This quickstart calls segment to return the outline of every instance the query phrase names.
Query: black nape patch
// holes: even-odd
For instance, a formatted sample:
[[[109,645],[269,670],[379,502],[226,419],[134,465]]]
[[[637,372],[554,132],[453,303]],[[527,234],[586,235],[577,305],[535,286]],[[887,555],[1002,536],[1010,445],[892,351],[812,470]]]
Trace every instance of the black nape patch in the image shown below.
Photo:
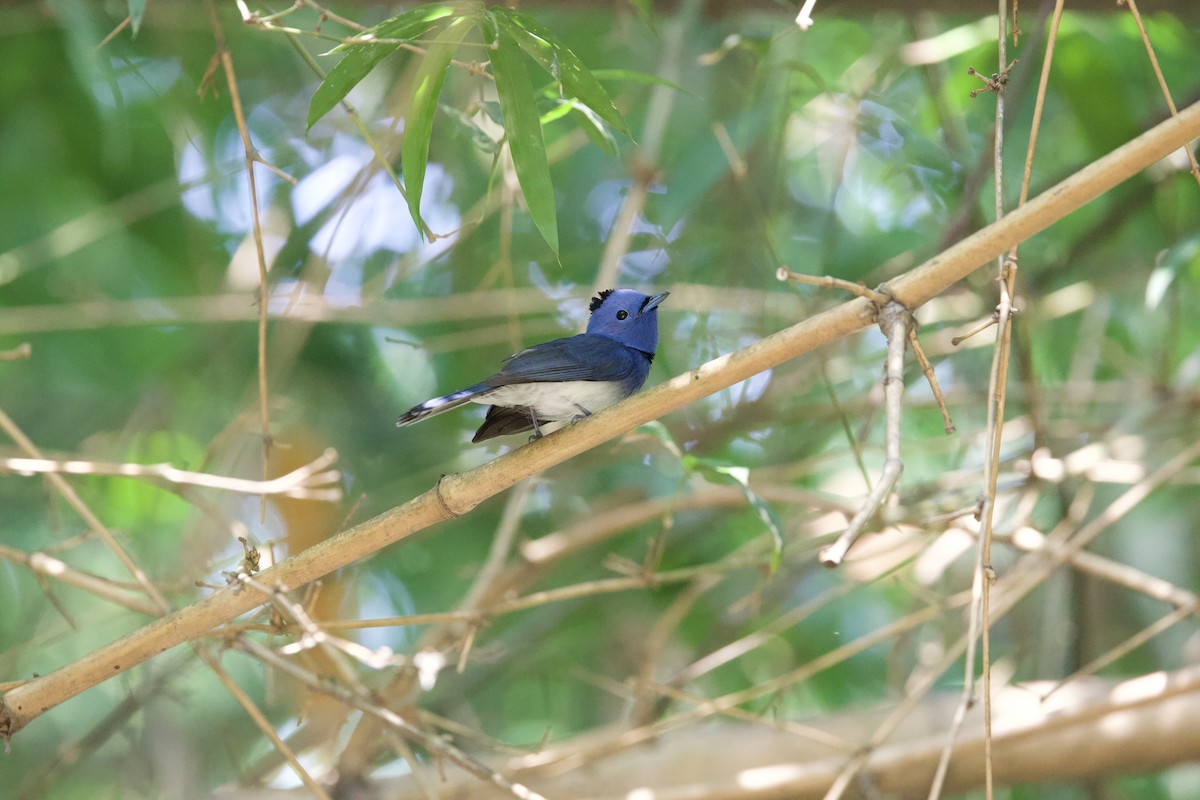
[[[603,290],[594,298],[590,301],[589,308],[589,313],[594,313],[603,303],[608,296],[612,294],[614,290],[610,289],[608,290]]]

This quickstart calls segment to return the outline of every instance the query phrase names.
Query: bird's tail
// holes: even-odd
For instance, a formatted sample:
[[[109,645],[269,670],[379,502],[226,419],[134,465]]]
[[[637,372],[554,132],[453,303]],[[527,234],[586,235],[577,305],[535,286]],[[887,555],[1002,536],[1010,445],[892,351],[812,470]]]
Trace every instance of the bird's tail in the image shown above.
[[[474,398],[494,388],[481,383],[427,401],[410,409],[398,418],[396,424],[399,427],[410,425],[428,417],[433,416],[458,407],[470,401]]]

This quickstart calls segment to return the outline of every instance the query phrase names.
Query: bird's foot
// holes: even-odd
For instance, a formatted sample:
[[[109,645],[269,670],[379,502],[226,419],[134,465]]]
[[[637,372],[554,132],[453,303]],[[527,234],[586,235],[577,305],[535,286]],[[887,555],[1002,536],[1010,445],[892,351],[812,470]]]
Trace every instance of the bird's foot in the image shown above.
[[[544,436],[540,431],[540,430],[529,436],[528,443],[531,443],[540,439]]]
[[[572,418],[572,423],[577,422],[587,417],[592,415],[592,412],[576,402],[575,407],[581,412]]]

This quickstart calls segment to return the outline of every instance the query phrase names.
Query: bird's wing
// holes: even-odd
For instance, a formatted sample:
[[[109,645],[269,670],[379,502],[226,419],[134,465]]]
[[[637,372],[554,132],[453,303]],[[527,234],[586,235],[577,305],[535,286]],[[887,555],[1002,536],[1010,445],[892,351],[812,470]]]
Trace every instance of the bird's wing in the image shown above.
[[[518,383],[586,380],[595,381],[625,381],[638,368],[637,359],[645,359],[644,355],[607,337],[593,334],[582,334],[552,341],[530,347],[509,357],[499,372],[483,382],[494,387]]]

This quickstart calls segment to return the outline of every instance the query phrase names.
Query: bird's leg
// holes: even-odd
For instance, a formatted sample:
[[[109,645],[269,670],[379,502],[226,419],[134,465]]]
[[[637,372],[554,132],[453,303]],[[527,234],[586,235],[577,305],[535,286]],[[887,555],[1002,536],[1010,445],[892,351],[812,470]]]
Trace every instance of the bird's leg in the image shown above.
[[[572,422],[577,422],[584,418],[592,415],[592,412],[581,405],[577,403],[573,404],[581,413],[576,415],[572,418]]]
[[[538,421],[536,412],[533,407],[529,407],[530,416],[534,430],[534,434],[530,436],[528,441],[531,442],[535,441],[543,437]]]

